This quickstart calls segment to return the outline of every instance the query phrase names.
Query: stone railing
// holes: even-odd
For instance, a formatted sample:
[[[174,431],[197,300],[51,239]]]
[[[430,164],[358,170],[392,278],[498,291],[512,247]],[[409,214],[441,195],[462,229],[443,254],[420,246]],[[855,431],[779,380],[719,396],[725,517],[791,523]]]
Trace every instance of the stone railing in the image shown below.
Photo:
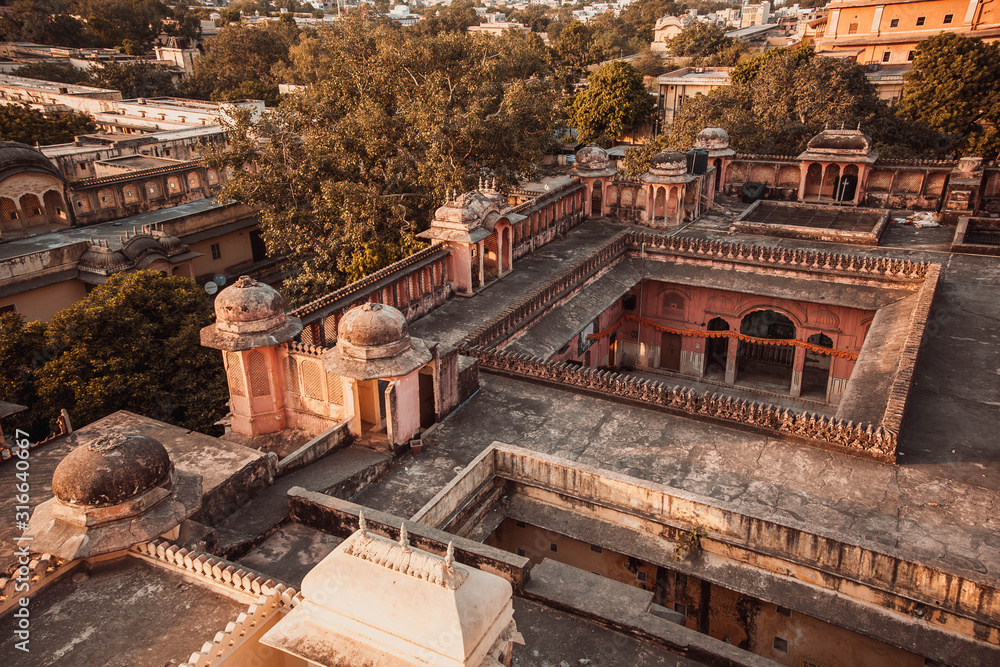
[[[348,299],[386,279],[402,279],[408,277],[416,264],[432,258],[439,253],[448,253],[440,244],[434,244],[390,265],[372,273],[359,280],[354,282],[295,309],[288,313],[293,316],[305,319],[338,301]]]
[[[722,241],[682,236],[671,236],[645,232],[628,232],[628,239],[634,251],[643,243],[647,252],[661,250],[674,255],[735,262],[745,264],[756,264],[800,271],[817,271],[825,273],[850,274],[883,280],[912,282],[923,279],[929,271],[928,262],[915,262],[889,257],[876,257],[867,255],[774,247],[731,241]]]
[[[44,583],[46,579],[50,579],[66,567],[74,567],[76,563],[62,560],[53,555],[45,554],[33,557],[26,566],[17,565],[5,576],[0,578],[0,615],[11,607],[13,603],[23,595],[23,585],[27,583],[29,591],[37,591]],[[20,583],[22,591],[17,590]]]
[[[218,664],[237,653],[247,642],[259,639],[254,636],[265,623],[276,614],[283,614],[295,607],[301,599],[293,589],[282,587],[273,590],[270,594],[261,595],[244,613],[240,613],[236,620],[228,623],[224,631],[217,632],[212,641],[204,644],[199,651],[194,652],[181,667],[208,667]]]
[[[604,396],[610,396],[662,409],[675,414],[697,417],[727,425],[742,425],[757,431],[803,441],[829,448],[891,462],[896,460],[897,434],[883,427],[832,418],[821,414],[795,410],[714,392],[702,392],[665,382],[636,378],[614,371],[596,369],[560,362],[549,362],[533,356],[500,352],[480,347],[464,349],[465,354],[478,358],[481,367],[503,374],[572,387]]]
[[[225,588],[251,596],[270,595],[276,590],[285,590],[287,586],[273,581],[256,572],[242,568],[238,565],[227,560],[184,548],[166,539],[158,538],[149,542],[137,544],[130,551],[141,557],[181,570],[187,575],[196,577]]]
[[[917,301],[911,314],[906,336],[900,355],[896,370],[889,388],[889,395],[885,412],[881,424],[885,429],[898,434],[901,429],[904,411],[912,387],[917,360],[929,317],[940,274],[940,265],[935,264],[930,266],[918,293]]]
[[[471,346],[487,346],[515,330],[524,326],[551,307],[561,296],[578,287],[586,280],[600,270],[612,266],[615,260],[627,250],[629,243],[629,233],[621,232],[589,256],[578,262],[520,300],[513,306],[505,310],[497,317],[476,329],[465,338],[464,344]]]
[[[322,358],[325,352],[332,348],[323,346],[315,345],[293,341],[289,341],[284,344],[289,352],[309,357]]]
[[[920,280],[927,276],[928,262],[917,263],[894,258],[753,245],[744,243],[658,234],[652,232],[622,231],[589,256],[581,260],[520,300],[492,320],[480,326],[464,339],[465,346],[494,346],[500,339],[521,328],[552,307],[556,301],[579,287],[597,272],[610,267],[627,252],[663,253],[683,257],[691,257],[745,264],[754,264],[800,271],[858,275],[883,280],[909,282]]]

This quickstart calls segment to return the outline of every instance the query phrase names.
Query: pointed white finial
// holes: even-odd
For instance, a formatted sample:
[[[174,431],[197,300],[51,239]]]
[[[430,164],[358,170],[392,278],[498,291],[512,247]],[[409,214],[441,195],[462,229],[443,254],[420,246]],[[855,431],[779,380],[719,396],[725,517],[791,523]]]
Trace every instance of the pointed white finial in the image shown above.
[[[492,189],[495,190],[496,190],[497,180],[495,175],[492,180]]]
[[[359,530],[363,537],[367,537],[367,522],[362,511],[359,510]]]
[[[445,557],[445,564],[449,569],[453,568],[454,564],[454,549],[453,542],[449,542],[448,545]]]
[[[858,122],[857,130],[860,131],[860,129],[861,121]]]
[[[403,547],[404,550],[409,550],[410,543],[408,538],[408,534],[404,521],[401,525],[399,544]]]
[[[479,190],[483,190],[483,179],[482,174],[480,174],[479,179],[479,183],[478,188]]]

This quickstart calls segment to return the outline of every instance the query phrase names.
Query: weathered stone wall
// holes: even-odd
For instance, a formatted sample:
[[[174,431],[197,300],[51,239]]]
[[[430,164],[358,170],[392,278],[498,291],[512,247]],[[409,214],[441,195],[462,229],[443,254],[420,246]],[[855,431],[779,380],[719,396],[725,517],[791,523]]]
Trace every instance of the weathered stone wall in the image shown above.
[[[573,182],[513,207],[512,212],[526,218],[513,224],[513,256],[515,260],[556,239],[581,223],[584,219],[584,197],[585,187],[579,180]]]

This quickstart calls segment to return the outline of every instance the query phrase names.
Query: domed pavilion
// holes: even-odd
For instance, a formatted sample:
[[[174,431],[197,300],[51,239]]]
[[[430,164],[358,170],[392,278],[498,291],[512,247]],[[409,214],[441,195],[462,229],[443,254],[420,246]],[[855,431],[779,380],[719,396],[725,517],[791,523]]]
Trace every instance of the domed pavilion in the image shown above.
[[[285,380],[281,372],[282,365],[277,352],[277,346],[290,340],[302,331],[301,320],[286,315],[283,297],[274,288],[243,275],[236,282],[219,293],[215,300],[216,323],[201,329],[201,345],[223,351],[231,399],[231,427],[234,432],[253,436],[278,432],[286,428],[286,413],[284,409]]]
[[[513,265],[513,224],[525,218],[521,215],[513,213],[505,197],[493,187],[481,184],[479,189],[454,196],[436,211],[429,229],[418,234],[418,237],[442,243],[451,253],[448,262],[448,275],[452,277],[454,288],[459,293],[470,293],[510,272]]]
[[[606,150],[597,145],[592,143],[578,150],[575,156],[575,162],[573,174],[579,178],[587,188],[584,203],[586,216],[603,216],[608,214],[608,201],[607,190],[617,173],[617,169],[611,166],[610,158]]]
[[[352,431],[359,434],[385,431],[391,446],[406,444],[421,429],[420,372],[432,359],[432,355],[422,340],[410,336],[405,316],[397,308],[377,303],[366,303],[350,310],[341,318],[338,328],[337,345],[324,355],[325,367],[328,374],[339,376],[344,379],[345,415],[352,419]]]
[[[686,156],[675,149],[667,148],[652,157],[647,172],[640,177],[641,182],[648,184],[645,201],[647,202],[645,222],[654,227],[675,227],[680,225],[685,216],[685,203],[688,198],[688,185],[696,182],[697,178],[688,174]],[[690,190],[694,201],[689,204],[693,209],[697,207],[697,192]],[[697,217],[697,210],[692,213]]]

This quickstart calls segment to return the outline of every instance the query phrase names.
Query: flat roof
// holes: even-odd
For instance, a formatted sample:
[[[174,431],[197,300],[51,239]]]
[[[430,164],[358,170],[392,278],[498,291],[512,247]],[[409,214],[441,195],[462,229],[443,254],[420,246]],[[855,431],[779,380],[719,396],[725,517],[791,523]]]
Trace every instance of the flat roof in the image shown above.
[[[43,92],[59,94],[64,90],[61,94],[80,95],[84,96],[97,93],[104,94],[119,92],[111,89],[61,83],[4,74],[0,74],[0,86],[8,86]]]
[[[871,232],[883,216],[884,211],[878,210],[851,208],[839,208],[833,209],[823,206],[810,206],[796,203],[789,204],[767,201],[762,201],[741,220],[748,222],[786,226],[794,226],[854,232]]]
[[[103,223],[82,227],[64,229],[37,236],[0,243],[0,261],[10,258],[83,242],[100,239],[105,241],[113,248],[122,247],[118,237],[128,232],[138,232],[146,225],[178,219],[231,205],[231,203],[219,203],[210,198],[200,200]]]
[[[215,592],[165,568],[155,566],[133,557],[126,557],[115,561],[96,564],[89,573],[79,571],[47,586],[31,597],[30,664],[100,665],[110,667],[131,667],[142,665],[178,664],[186,660],[247,609],[247,604]],[[15,657],[23,654],[13,647],[20,639],[13,633],[18,621],[11,612],[0,618],[0,654],[8,656],[9,664],[23,664]]]

